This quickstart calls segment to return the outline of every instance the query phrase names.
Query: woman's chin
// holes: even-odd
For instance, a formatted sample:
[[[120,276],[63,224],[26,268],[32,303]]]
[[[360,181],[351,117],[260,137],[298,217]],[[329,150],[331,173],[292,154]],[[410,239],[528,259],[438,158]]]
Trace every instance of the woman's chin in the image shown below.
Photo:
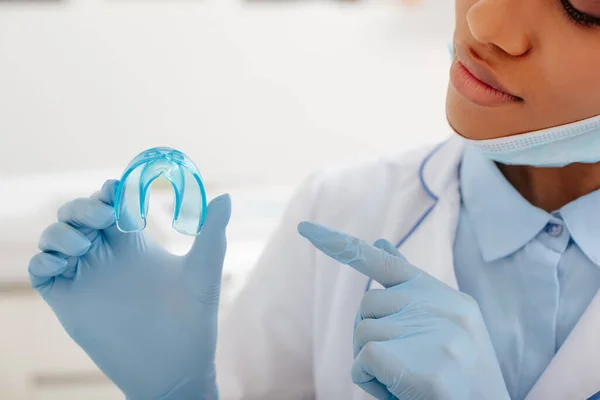
[[[451,128],[459,135],[465,138],[475,140],[482,140],[508,136],[519,132],[515,122],[519,120],[518,114],[518,110],[513,110],[508,107],[484,107],[473,103],[465,98],[451,85],[449,85],[446,100],[446,112],[447,120]]]

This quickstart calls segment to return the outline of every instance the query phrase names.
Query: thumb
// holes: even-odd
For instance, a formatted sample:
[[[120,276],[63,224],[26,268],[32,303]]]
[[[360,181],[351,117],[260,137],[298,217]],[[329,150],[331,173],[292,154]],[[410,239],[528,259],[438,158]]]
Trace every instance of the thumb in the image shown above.
[[[390,254],[404,259],[404,257],[392,243],[385,239],[378,239],[378,240],[374,242],[374,247],[378,248],[385,251]]]
[[[231,213],[231,200],[229,194],[224,194],[212,200],[207,207],[207,213],[205,222],[200,233],[196,238],[189,253],[185,257],[185,261],[188,277],[193,285],[196,293],[203,296],[207,295],[216,294],[216,300],[218,300],[218,293],[221,283],[223,264],[227,246],[226,237],[226,228],[230,219]]]

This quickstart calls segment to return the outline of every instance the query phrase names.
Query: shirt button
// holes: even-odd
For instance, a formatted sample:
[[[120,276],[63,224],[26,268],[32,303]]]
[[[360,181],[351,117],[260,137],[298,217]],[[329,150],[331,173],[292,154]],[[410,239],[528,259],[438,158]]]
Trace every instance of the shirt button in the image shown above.
[[[563,226],[559,224],[551,223],[549,223],[546,228],[546,232],[550,235],[555,237],[560,235],[561,234],[563,230]]]

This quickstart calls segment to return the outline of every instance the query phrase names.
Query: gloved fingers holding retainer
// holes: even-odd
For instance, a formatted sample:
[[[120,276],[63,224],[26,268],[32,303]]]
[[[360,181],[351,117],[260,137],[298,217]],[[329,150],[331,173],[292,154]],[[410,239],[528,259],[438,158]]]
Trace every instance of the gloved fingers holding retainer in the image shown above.
[[[58,221],[45,229],[37,245],[42,252],[35,255],[31,260],[29,266],[29,271],[31,283],[34,288],[44,295],[48,285],[52,283],[55,276],[64,275],[73,275],[77,266],[77,258],[86,254],[102,230],[115,224],[113,208],[96,198],[80,198],[71,201],[62,206],[58,212]]]
[[[188,158],[173,149],[157,148],[143,153],[135,159],[139,174],[137,183],[130,179],[106,182],[100,191],[88,198],[77,199],[67,203],[58,212],[58,221],[47,228],[41,236],[39,246],[42,252],[32,258],[29,267],[32,286],[39,292],[55,313],[66,331],[83,349],[103,372],[120,388],[128,399],[216,399],[215,358],[221,278],[226,248],[226,229],[231,213],[230,195],[219,196],[206,206],[198,175],[186,180],[184,171],[195,171]],[[175,194],[173,229],[196,237],[191,249],[186,256],[175,256],[144,235],[149,189],[152,182],[161,175],[171,181]]]

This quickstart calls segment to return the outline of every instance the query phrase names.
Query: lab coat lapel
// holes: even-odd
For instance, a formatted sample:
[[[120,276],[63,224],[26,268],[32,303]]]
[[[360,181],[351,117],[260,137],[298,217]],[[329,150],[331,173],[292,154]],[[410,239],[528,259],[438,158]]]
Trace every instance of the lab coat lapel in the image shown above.
[[[453,246],[457,227],[460,208],[459,177],[459,165],[462,158],[464,143],[459,137],[454,137],[445,143],[433,154],[429,160],[425,160],[420,171],[420,177],[423,188],[434,201],[423,221],[410,237],[398,248],[410,262],[453,288],[458,288],[453,263]]]
[[[458,289],[453,262],[453,247],[458,221],[460,206],[460,200],[457,188],[450,191],[440,198],[428,217],[423,222],[421,226],[399,249],[406,258],[413,264],[453,288]]]
[[[394,243],[402,241],[399,250],[411,263],[439,279],[452,287],[457,288],[453,264],[453,246],[460,208],[460,200],[458,176],[458,169],[464,146],[463,141],[457,137],[445,142],[425,157],[418,172],[418,178],[421,184],[418,193],[408,193],[400,187],[396,192],[396,197],[388,214],[387,223],[382,232],[382,237]],[[382,288],[378,283],[372,283],[370,288]]]
[[[582,400],[587,399],[600,391],[600,292],[598,292],[579,321],[550,364],[527,396],[527,400],[557,400],[567,399]]]

